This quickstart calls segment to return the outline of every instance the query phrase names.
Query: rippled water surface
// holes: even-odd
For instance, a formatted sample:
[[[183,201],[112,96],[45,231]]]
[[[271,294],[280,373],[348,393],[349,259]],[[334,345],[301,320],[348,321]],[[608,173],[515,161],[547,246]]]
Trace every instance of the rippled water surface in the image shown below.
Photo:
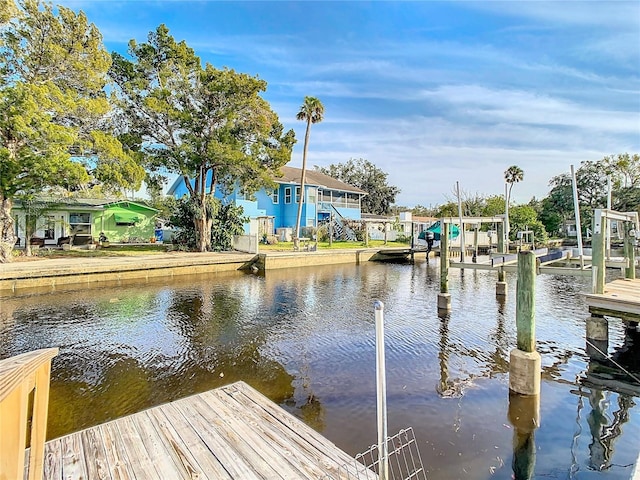
[[[534,468],[536,478],[629,478],[640,448],[640,384],[628,375],[594,362],[585,353],[584,322],[588,312],[580,293],[590,289],[587,279],[546,275],[537,278],[536,306],[537,338],[543,369],[539,429],[517,430],[509,419],[508,371],[510,350],[515,347],[515,276],[507,276],[510,294],[504,303],[495,299],[495,272],[451,270],[452,313],[444,318],[437,315],[438,261],[427,264],[373,264],[305,268],[266,272],[265,277],[237,273],[177,278],[168,282],[24,294],[0,297],[0,358],[43,347],[58,346],[61,352],[53,364],[48,436],[54,437],[152,406],[239,380],[246,381],[353,455],[376,442],[375,348],[373,302],[378,299],[385,303],[389,432],[413,426],[430,479],[467,478],[508,478]],[[639,353],[640,337],[615,319],[610,320],[609,353],[633,376],[640,377]],[[601,378],[613,379],[619,394],[602,386]]]

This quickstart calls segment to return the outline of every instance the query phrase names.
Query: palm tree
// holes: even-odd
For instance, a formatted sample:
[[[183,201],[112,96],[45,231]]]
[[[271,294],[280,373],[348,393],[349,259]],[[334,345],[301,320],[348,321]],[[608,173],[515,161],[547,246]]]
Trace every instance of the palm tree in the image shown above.
[[[515,165],[511,165],[504,173],[505,182],[509,185],[505,200],[506,233],[505,234],[508,246],[509,233],[510,229],[509,216],[509,207],[511,192],[513,185],[523,180],[524,176],[523,170],[519,167]]]
[[[304,102],[296,116],[297,120],[307,121],[303,153],[303,160],[300,187],[300,197],[298,201],[298,207],[296,223],[296,227],[294,233],[294,241],[297,247],[299,235],[302,210],[302,204],[304,201],[304,191],[306,171],[306,163],[311,124],[318,123],[323,120],[324,112],[324,107],[318,98],[305,96]]]
[[[504,177],[507,184],[509,184],[508,194],[507,201],[508,202],[510,201],[511,191],[513,184],[517,183],[523,180],[524,174],[523,170],[519,166],[513,165],[508,168],[504,173]]]

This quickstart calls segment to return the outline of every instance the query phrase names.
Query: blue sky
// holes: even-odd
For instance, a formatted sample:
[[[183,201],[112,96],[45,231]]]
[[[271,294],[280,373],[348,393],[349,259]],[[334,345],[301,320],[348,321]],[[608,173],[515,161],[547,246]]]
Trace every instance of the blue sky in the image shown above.
[[[286,128],[294,128],[298,139],[290,165],[301,167],[305,123],[294,120],[305,95],[317,96],[325,106],[325,121],[312,127],[308,164],[322,166],[365,157],[389,174],[388,182],[402,189],[396,204],[435,206],[452,198],[456,180],[470,194],[504,194],[503,170],[515,163],[525,171],[524,181],[514,187],[512,197],[517,203],[547,196],[549,179],[586,160],[598,160],[608,154],[640,152],[640,1],[571,1],[341,2],[83,1],[63,0],[56,3],[84,11],[103,33],[106,48],[124,53],[130,38],[145,42],[147,34],[163,22],[177,40],[185,40],[205,62],[258,76],[269,83],[265,96]]]

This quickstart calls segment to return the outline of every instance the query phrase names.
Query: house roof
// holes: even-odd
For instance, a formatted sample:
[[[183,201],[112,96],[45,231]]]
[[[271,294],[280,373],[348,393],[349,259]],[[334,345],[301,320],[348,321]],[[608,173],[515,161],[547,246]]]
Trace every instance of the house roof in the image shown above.
[[[86,209],[99,210],[116,206],[125,208],[130,205],[134,205],[140,208],[156,212],[160,211],[141,203],[127,200],[117,199],[102,199],[80,198],[65,198],[43,197],[40,199],[45,202],[49,202],[57,204],[61,206],[68,207],[82,208]],[[15,206],[19,208],[22,206],[21,201],[16,199]]]
[[[383,215],[367,213],[362,213],[361,216],[362,220],[373,221],[386,222],[390,222],[395,220],[394,216],[387,215]]]
[[[358,188],[315,170],[307,170],[306,173],[305,181],[308,185],[312,185],[326,189],[337,190],[366,195],[366,192]],[[286,167],[281,167],[282,176],[273,180],[279,183],[289,183],[299,185],[302,169],[298,168],[284,166]]]
[[[439,220],[440,219],[435,217],[417,216],[412,216],[413,222],[424,223],[434,222]]]
[[[306,170],[305,184],[312,185],[326,189],[335,190],[366,195],[366,192],[358,188],[317,171],[313,170]],[[293,167],[284,166],[280,169],[282,176],[273,179],[276,183],[287,184],[299,185],[302,169]],[[178,176],[174,182],[167,191],[167,195],[173,195],[180,184],[184,181],[182,176]]]

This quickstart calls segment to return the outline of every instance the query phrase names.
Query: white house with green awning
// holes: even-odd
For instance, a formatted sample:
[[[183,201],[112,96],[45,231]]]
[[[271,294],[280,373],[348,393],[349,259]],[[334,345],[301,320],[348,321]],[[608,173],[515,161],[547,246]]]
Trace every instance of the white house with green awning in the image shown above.
[[[143,243],[155,241],[155,233],[157,210],[142,203],[126,200],[102,199],[43,199],[35,202],[38,208],[31,208],[27,205],[17,201],[12,212],[15,222],[15,234],[18,238],[17,247],[23,247],[26,243],[26,222],[30,220],[35,227],[32,243],[48,246],[58,246],[62,243],[68,243],[69,238],[82,238],[83,243],[98,242],[102,233],[112,243]]]

